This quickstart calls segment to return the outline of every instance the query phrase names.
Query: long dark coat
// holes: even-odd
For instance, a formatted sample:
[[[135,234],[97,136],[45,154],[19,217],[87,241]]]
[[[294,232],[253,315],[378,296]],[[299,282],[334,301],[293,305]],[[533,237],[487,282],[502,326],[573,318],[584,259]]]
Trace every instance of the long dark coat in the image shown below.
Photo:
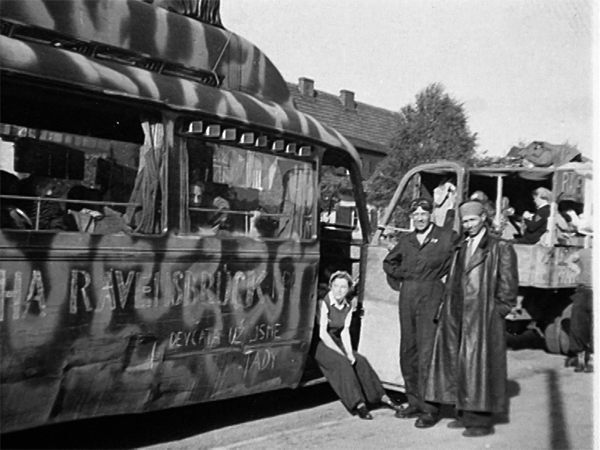
[[[425,387],[425,398],[429,401],[454,405],[460,410],[500,413],[507,412],[506,380],[507,376],[505,326],[504,318],[516,303],[518,284],[517,257],[511,243],[493,236],[486,232],[465,269],[464,258],[466,247],[464,241],[456,248],[447,285],[448,289],[444,301],[440,307],[432,357]]]

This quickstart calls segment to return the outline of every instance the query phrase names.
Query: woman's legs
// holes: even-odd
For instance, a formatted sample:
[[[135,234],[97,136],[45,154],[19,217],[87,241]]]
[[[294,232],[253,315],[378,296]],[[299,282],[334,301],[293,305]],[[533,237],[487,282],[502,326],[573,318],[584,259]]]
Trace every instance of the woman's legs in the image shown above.
[[[354,352],[355,361],[354,370],[364,393],[367,401],[372,404],[378,404],[386,394],[382,384],[378,376],[366,358],[357,352]]]
[[[362,392],[360,384],[352,365],[347,358],[332,350],[320,341],[315,352],[315,358],[323,374],[330,384],[346,408],[351,412],[360,402],[365,403],[365,399]]]

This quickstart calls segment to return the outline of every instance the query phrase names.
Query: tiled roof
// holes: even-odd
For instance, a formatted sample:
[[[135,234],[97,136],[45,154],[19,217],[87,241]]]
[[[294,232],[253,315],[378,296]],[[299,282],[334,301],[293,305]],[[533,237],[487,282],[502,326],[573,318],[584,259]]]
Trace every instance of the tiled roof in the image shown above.
[[[312,116],[323,123],[335,128],[348,139],[359,151],[366,150],[387,154],[392,133],[398,119],[399,113],[359,102],[354,102],[354,93],[347,91],[341,91],[340,96],[321,91],[311,89],[312,95],[303,95],[300,89],[300,85],[288,82],[288,86],[297,109]],[[349,94],[351,98],[350,107],[344,106],[342,98],[343,94]],[[307,81],[312,83],[312,79]]]

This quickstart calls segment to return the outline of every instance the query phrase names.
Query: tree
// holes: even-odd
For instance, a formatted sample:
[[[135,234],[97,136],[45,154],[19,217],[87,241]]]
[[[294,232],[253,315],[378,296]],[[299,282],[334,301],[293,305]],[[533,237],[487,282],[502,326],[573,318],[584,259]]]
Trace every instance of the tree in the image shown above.
[[[397,128],[393,135],[388,156],[382,161],[365,186],[369,202],[378,206],[385,206],[391,198],[402,176],[411,168],[418,164],[444,159],[448,160],[469,161],[475,156],[476,134],[469,131],[466,114],[463,105],[445,93],[443,85],[438,82],[430,85],[417,95],[415,104],[409,104],[401,109]]]

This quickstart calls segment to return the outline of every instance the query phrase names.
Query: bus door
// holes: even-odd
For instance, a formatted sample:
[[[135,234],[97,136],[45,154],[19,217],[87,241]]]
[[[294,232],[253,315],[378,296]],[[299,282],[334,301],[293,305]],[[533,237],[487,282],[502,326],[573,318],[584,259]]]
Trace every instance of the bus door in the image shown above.
[[[464,168],[457,163],[447,162],[419,166],[411,170],[402,178],[394,195],[380,220],[376,231],[369,245],[366,275],[364,304],[365,310],[362,326],[360,352],[368,358],[387,388],[392,389],[403,390],[404,382],[399,365],[400,333],[398,309],[399,293],[400,286],[383,273],[383,260],[395,245],[401,235],[412,231],[413,227],[408,208],[411,201],[418,197],[427,197],[434,202],[433,221],[440,226],[458,227],[458,220],[456,210],[464,183]]]

